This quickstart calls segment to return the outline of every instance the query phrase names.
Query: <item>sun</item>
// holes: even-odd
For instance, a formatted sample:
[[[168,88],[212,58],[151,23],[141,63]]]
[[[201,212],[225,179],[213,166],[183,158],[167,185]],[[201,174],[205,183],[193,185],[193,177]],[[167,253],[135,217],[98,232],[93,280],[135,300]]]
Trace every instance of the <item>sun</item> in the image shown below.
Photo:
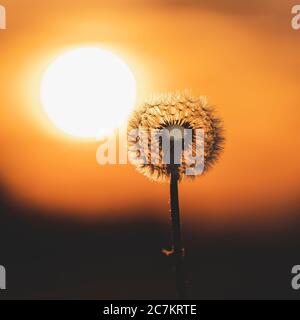
[[[103,49],[92,47],[80,48],[68,51],[57,58],[48,68],[42,78],[40,91],[42,106],[47,115],[57,128],[74,137],[79,138],[99,138],[110,133],[126,121],[133,108],[136,97],[136,82],[133,74],[127,64],[119,57],[113,53]]]

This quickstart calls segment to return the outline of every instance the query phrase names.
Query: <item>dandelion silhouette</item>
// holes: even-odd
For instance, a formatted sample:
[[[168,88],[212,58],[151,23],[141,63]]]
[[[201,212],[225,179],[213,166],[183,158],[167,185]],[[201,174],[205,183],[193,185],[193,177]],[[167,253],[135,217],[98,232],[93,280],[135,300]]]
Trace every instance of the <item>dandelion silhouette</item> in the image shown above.
[[[184,268],[184,249],[182,243],[178,190],[178,182],[185,178],[193,178],[200,173],[194,170],[194,174],[187,174],[190,169],[195,169],[195,163],[185,160],[196,154],[202,143],[202,172],[206,172],[217,160],[222,149],[224,141],[222,123],[204,97],[193,97],[188,91],[173,93],[153,97],[134,112],[129,121],[128,132],[128,141],[130,160],[136,166],[137,170],[153,181],[170,182],[170,206],[172,225],[172,250],[161,250],[168,256],[173,256],[176,273],[176,285],[178,298],[182,299],[186,298],[186,284]],[[198,141],[197,133],[200,129],[203,133],[203,141]],[[166,135],[169,140],[169,144],[162,143]],[[178,144],[181,148],[178,156]],[[191,132],[189,137],[184,133]]]

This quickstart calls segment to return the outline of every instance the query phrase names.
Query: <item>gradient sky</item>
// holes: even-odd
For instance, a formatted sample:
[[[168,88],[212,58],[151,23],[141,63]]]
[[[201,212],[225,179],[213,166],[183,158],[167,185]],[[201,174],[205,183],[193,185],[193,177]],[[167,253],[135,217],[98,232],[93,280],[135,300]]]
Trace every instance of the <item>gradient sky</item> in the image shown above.
[[[291,27],[291,7],[297,1],[271,0],[244,2],[234,0],[202,1],[150,1],[127,0],[123,1],[67,0],[36,1],[32,0],[1,0],[7,11],[7,30],[0,32],[0,95],[2,124],[0,130],[1,155],[0,166],[1,182],[17,201],[44,208],[67,209],[82,215],[120,214],[120,208],[132,209],[144,205],[154,209],[168,209],[168,185],[151,183],[130,165],[99,166],[96,161],[96,150],[99,144],[82,142],[69,138],[54,128],[43,113],[39,100],[39,83],[43,73],[53,58],[70,48],[92,45],[111,49],[126,60],[137,76],[139,93],[137,104],[151,94],[188,88],[195,94],[206,95],[211,103],[216,106],[224,120],[227,143],[219,162],[209,173],[193,182],[183,182],[180,187],[182,207],[192,219],[203,211],[214,217],[228,217],[244,211],[246,216],[255,207],[278,207],[294,203],[299,196],[300,178],[300,141],[298,132],[300,111],[299,105],[300,31],[294,31]]]

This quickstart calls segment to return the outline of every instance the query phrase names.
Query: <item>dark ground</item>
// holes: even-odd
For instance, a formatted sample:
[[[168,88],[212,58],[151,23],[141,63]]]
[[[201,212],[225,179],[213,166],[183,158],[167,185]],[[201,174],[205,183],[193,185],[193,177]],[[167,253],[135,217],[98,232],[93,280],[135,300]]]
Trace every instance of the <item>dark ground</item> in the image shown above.
[[[161,248],[168,247],[169,241],[169,230],[168,219],[156,220],[151,213],[141,209],[145,218],[115,221],[81,222],[71,218],[49,218],[31,209],[17,206],[2,193],[1,199],[0,228],[0,263],[7,268],[7,291],[0,291],[0,299],[174,299],[174,289],[171,260],[160,253]],[[300,299],[300,291],[293,291],[291,287],[291,269],[293,265],[300,264],[300,243],[299,224],[296,220],[291,228],[279,231],[247,229],[239,228],[209,230],[199,223],[192,228],[184,226],[190,299]]]

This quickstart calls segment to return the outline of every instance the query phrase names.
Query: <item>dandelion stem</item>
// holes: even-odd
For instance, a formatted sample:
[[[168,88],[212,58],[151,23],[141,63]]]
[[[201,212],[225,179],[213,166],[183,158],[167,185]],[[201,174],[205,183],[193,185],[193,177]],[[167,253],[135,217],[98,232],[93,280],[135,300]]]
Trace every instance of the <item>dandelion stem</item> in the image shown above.
[[[174,164],[174,142],[175,141],[171,140],[170,147],[171,147],[170,154],[170,171],[171,175],[170,184],[170,202],[171,212],[172,228],[173,244],[175,268],[176,280],[176,284],[177,294],[179,299],[186,299],[186,285],[184,267],[184,252],[182,242],[181,228],[180,217],[179,202],[178,193],[178,182],[179,178],[178,165]]]

